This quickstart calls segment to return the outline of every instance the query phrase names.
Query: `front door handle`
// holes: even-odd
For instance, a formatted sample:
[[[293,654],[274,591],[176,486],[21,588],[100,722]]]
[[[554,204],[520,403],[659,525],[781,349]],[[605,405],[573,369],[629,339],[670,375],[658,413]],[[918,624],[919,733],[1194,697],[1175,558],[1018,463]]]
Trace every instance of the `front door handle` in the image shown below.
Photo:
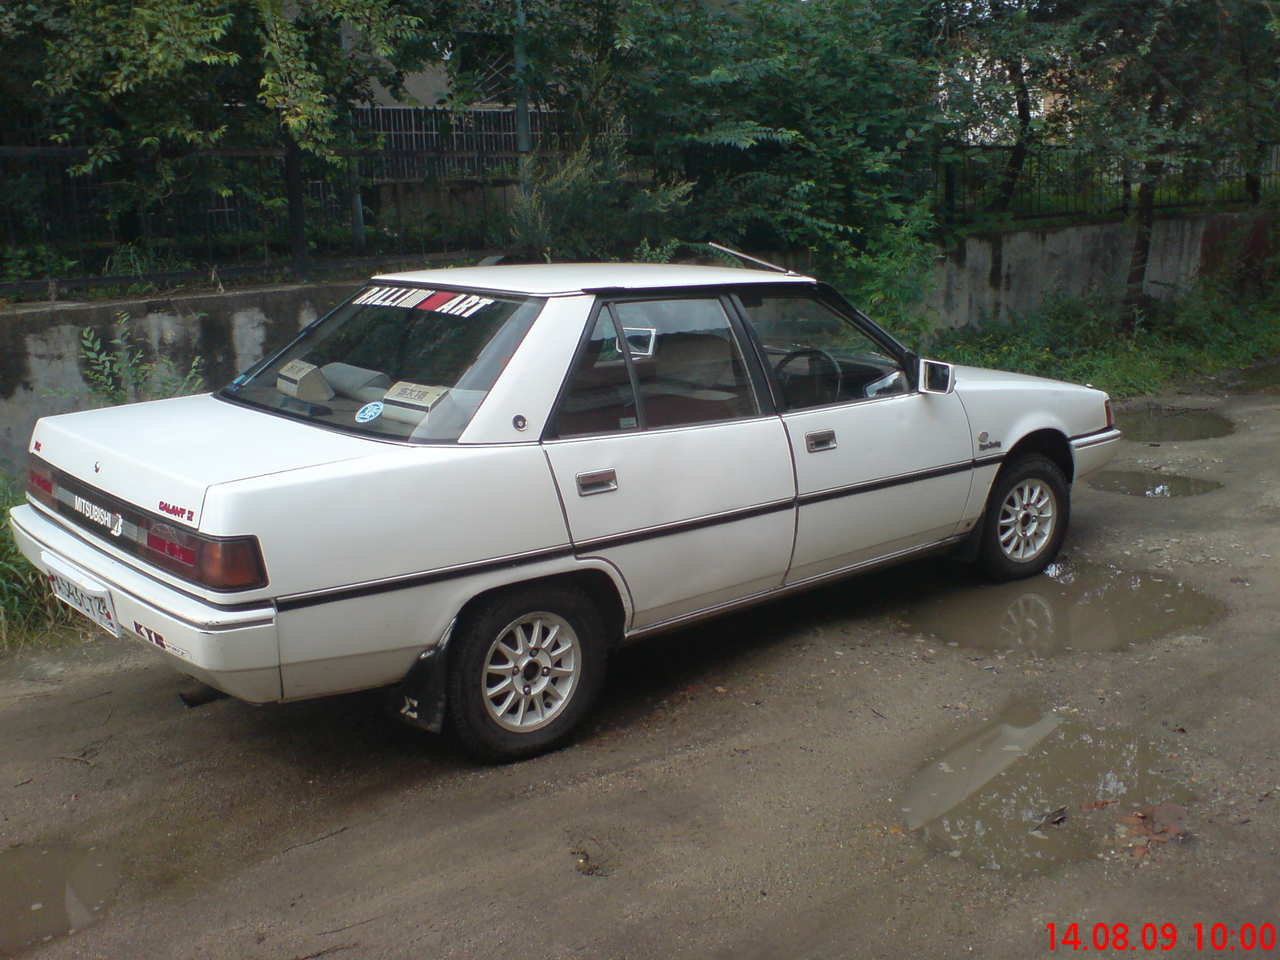
[[[619,488],[614,468],[575,475],[577,487],[580,496],[588,496],[615,491]]]
[[[823,430],[805,434],[806,448],[808,452],[813,453],[831,450],[837,448],[836,436],[834,430]]]

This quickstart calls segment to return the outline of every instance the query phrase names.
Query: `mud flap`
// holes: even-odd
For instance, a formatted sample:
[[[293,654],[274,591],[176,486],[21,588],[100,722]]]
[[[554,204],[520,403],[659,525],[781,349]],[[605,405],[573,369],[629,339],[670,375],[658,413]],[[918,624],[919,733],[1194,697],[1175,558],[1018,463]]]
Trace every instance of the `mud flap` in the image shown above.
[[[398,719],[411,726],[439,734],[443,729],[446,696],[445,688],[448,661],[442,645],[423,653],[402,681],[390,689],[388,706]]]
[[[963,539],[955,550],[954,555],[959,562],[969,564],[976,562],[981,550],[982,535],[985,519],[985,512],[972,529]]]

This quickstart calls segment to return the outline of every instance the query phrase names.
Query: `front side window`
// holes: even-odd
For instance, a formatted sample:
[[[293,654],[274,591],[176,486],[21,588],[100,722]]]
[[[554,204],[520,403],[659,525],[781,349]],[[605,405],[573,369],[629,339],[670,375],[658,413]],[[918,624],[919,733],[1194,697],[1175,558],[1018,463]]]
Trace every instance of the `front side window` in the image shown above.
[[[604,306],[572,372],[555,422],[560,437],[593,433],[688,425],[756,415],[760,408],[729,320],[718,298],[613,302]]]
[[[535,319],[545,301],[476,291],[439,291],[420,287],[371,286],[300,335],[290,346],[240,377],[222,391],[221,396],[284,415],[351,432],[399,440],[450,442],[458,439]]]
[[[765,354],[788,409],[798,409],[826,404],[902,394],[910,389],[908,380],[897,358],[843,315],[812,297],[783,293],[742,294],[741,298],[748,321],[764,347]]]

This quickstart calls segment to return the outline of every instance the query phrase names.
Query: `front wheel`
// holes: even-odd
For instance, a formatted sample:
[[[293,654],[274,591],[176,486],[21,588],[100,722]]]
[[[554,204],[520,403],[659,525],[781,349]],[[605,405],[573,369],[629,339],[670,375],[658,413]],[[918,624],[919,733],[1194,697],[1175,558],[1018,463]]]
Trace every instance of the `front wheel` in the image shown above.
[[[1053,461],[1039,454],[1023,455],[1006,464],[994,484],[983,519],[980,560],[985,571],[996,580],[1014,580],[1038,574],[1056,557],[1066,533],[1070,509],[1069,489],[1063,473]]]
[[[554,749],[565,740],[594,700],[604,679],[607,645],[599,612],[589,597],[569,587],[532,586],[510,590],[484,602],[458,623],[451,651],[447,701],[451,728],[469,754],[485,760],[519,759]]]

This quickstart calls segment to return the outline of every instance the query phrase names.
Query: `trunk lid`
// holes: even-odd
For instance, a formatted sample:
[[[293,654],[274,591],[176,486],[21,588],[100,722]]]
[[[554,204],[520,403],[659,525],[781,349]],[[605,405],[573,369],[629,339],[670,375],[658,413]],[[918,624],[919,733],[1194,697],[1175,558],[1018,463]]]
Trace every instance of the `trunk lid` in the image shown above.
[[[361,457],[387,448],[385,443],[326,430],[204,395],[98,409],[44,418],[37,423],[30,452],[96,490],[190,528],[199,528],[205,493],[211,485]]]

